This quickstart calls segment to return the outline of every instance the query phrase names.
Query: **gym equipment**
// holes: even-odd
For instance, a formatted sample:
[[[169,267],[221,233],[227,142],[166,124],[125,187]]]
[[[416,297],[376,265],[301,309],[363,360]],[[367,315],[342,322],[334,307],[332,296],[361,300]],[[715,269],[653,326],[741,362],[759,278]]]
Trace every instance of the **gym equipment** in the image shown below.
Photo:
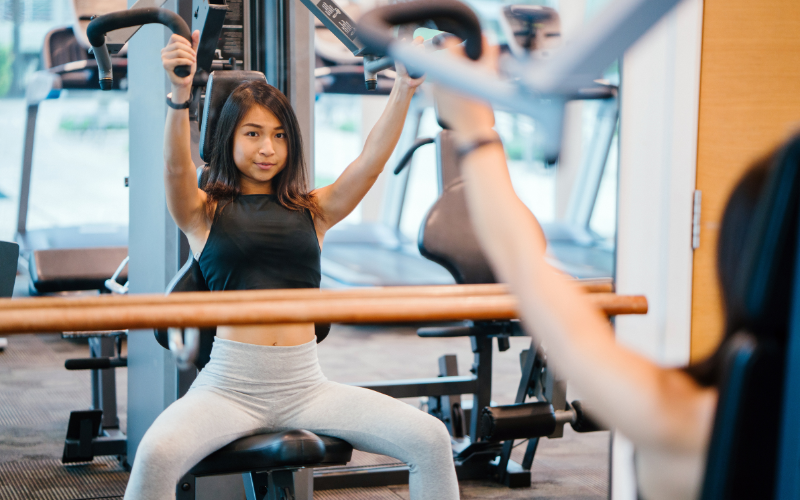
[[[71,27],[55,28],[45,36],[42,59],[45,69],[34,74],[26,90],[27,117],[16,234],[15,239],[20,245],[30,273],[30,290],[31,294],[84,290],[102,290],[104,281],[127,254],[127,225],[87,225],[76,227],[53,228],[29,231],[27,226],[36,121],[40,104],[45,100],[59,97],[62,90],[81,89],[99,89],[96,78],[97,64],[87,52],[88,46],[81,43],[84,38],[78,21]],[[127,59],[120,57],[115,59],[116,89],[125,90]],[[95,8],[124,7],[125,3],[95,3]],[[79,2],[75,10],[82,11],[86,6]]]
[[[717,410],[709,448],[701,500],[760,498],[796,498],[800,493],[800,475],[797,468],[800,446],[797,437],[800,416],[797,390],[800,372],[798,314],[800,310],[798,223],[800,217],[800,137],[794,136],[773,159],[773,168],[761,193],[747,237],[742,261],[729,306],[737,312],[742,328],[726,341],[719,356],[721,380]]]
[[[800,308],[797,246],[800,140],[796,137],[782,150],[759,203],[735,291],[735,298],[730,305],[744,321],[744,330],[730,338],[720,356],[722,373],[718,406],[710,445],[702,494],[703,499],[770,497],[775,498],[795,498],[800,492],[798,421],[800,370],[800,334],[796,315]],[[524,107],[526,88],[532,90],[527,100],[531,107],[543,104],[533,94],[537,91],[556,100],[597,74],[676,3],[670,0],[632,0],[617,3],[619,8],[607,10],[596,25],[576,38],[571,45],[545,63],[526,68],[507,66],[519,76],[520,87],[483,75],[459,61],[434,60],[429,54],[417,54],[418,69],[428,71],[429,77],[494,102],[514,102]],[[376,45],[392,43],[379,29],[387,27],[380,11],[372,19],[367,13],[362,19],[362,38],[373,38]],[[558,135],[560,113],[557,108],[537,115],[549,130],[547,141],[552,157],[557,154],[560,143]],[[398,59],[413,66],[412,48],[396,46],[389,51]],[[420,7],[408,3],[403,5],[412,10]]]
[[[50,298],[50,303],[41,307],[35,305],[39,299],[0,300],[0,332],[12,334],[72,331],[93,331],[171,327],[202,327],[219,325],[332,322],[341,323],[366,323],[430,321],[448,321],[472,318],[479,320],[512,319],[517,317],[517,300],[509,295],[432,297],[426,295],[399,298],[391,295],[391,290],[377,289],[362,290],[368,297],[337,290],[313,290],[300,290],[285,300],[245,299],[250,295],[259,292],[236,292],[239,299],[234,304],[224,300],[224,296],[235,292],[218,292],[201,294],[207,301],[192,294],[185,294],[175,304],[163,297],[163,303],[138,304],[128,296],[109,297],[108,305],[94,305],[90,302],[99,298]],[[644,296],[621,296],[609,293],[599,293],[586,296],[593,304],[608,315],[629,314],[646,314],[647,302]]]
[[[247,500],[312,500],[314,488],[312,469],[318,467],[326,467],[347,463],[352,456],[352,446],[340,439],[319,435],[303,430],[293,430],[279,433],[263,433],[236,440],[208,456],[189,471],[178,483],[176,494],[178,500],[193,500],[195,496],[195,478],[219,474],[242,473]]]
[[[566,382],[557,379],[547,366],[545,352],[531,344],[531,349],[523,353],[523,372],[516,402],[523,404],[526,396],[535,396],[538,402],[530,406],[511,409],[491,407],[491,336],[497,336],[499,351],[509,349],[508,336],[521,334],[519,322],[497,321],[489,323],[474,321],[461,327],[425,328],[418,330],[419,336],[470,336],[476,358],[474,366],[478,376],[483,376],[479,391],[474,392],[471,408],[464,405],[459,395],[443,394],[429,398],[429,411],[447,424],[456,443],[454,447],[455,462],[461,478],[491,478],[510,487],[528,487],[531,481],[530,470],[535,450],[533,441],[522,463],[518,464],[510,460],[513,442],[520,418],[508,417],[530,408],[537,409],[521,424],[531,428],[526,433],[537,432],[537,436],[562,437],[563,424],[573,416],[566,404]],[[440,196],[430,210],[421,228],[419,246],[421,254],[448,269],[459,284],[495,283],[495,277],[481,249],[471,223],[464,190],[465,186],[458,163],[455,143],[450,132],[444,129],[436,138]],[[457,361],[453,355],[439,358],[440,377],[457,376]],[[542,409],[555,409],[545,415]]]
[[[330,31],[354,56],[363,58],[363,64],[359,66],[347,60],[342,61],[344,65],[332,68],[327,66],[319,67],[315,73],[316,77],[332,77],[327,91],[331,91],[330,86],[335,83],[340,88],[344,87],[348,89],[348,93],[353,93],[348,84],[351,77],[344,81],[341,77],[345,75],[349,77],[358,73],[362,73],[367,93],[373,93],[378,90],[378,73],[393,66],[395,61],[389,57],[378,57],[364,47],[357,35],[356,22],[348,16],[346,12],[332,0],[302,0],[303,3],[322,25]],[[322,43],[323,51],[316,51],[324,58],[335,61],[345,59],[333,50],[324,51],[325,43]],[[426,42],[426,48],[433,48],[436,42]],[[384,85],[381,93],[386,93],[386,85]]]
[[[74,339],[83,338],[88,339],[91,358],[71,359],[65,361],[65,369],[70,370],[91,370],[92,407],[88,410],[71,411],[62,458],[62,464],[92,461],[94,456],[107,455],[125,456],[127,452],[127,440],[125,435],[119,428],[119,419],[117,413],[115,368],[127,366],[127,358],[122,357],[121,343],[127,332],[123,331],[108,331],[102,332],[93,331],[89,332],[64,332],[62,338]]]
[[[87,37],[93,48],[93,53],[98,64],[99,82],[101,90],[110,90],[113,86],[113,79],[112,64],[105,38],[106,32],[147,24],[155,23],[165,25],[175,33],[191,41],[191,32],[185,21],[175,13],[166,9],[154,8],[140,8],[127,11],[114,12],[97,17],[90,22],[87,28]],[[190,68],[186,66],[179,66],[174,69],[176,76],[185,77],[190,74]]]
[[[502,15],[500,19],[500,24],[510,51],[516,57],[522,59],[533,57],[543,58],[548,56],[548,51],[557,47],[560,43],[561,39],[559,15],[555,9],[539,5],[507,5],[502,8]]]
[[[91,370],[91,382],[92,404],[89,410],[71,411],[62,458],[62,464],[92,461],[95,455],[117,455],[122,462],[127,452],[127,436],[120,430],[117,407],[115,368],[127,366],[127,358],[122,356],[122,340],[127,337],[127,331],[90,331],[88,332],[63,332],[61,338],[72,339],[86,339],[90,348],[90,358],[65,360],[66,370]],[[105,285],[108,290],[116,294],[126,294],[128,284],[122,285],[116,281],[118,277],[125,268],[129,259],[126,257]]]
[[[579,176],[570,195],[568,211],[564,220],[541,224],[548,243],[548,252],[554,257],[552,265],[574,278],[595,279],[612,276],[614,261],[613,249],[606,245],[588,228],[617,121],[618,105],[616,87],[608,86],[608,93],[603,96],[596,94],[593,98],[603,99],[600,108],[600,133],[596,134],[581,164]],[[393,173],[398,174],[408,165],[417,149],[428,144],[435,144],[437,162],[438,182],[440,194],[452,180],[443,176],[444,165],[455,162],[456,151],[451,131],[444,129],[434,138],[421,138],[405,153]],[[425,253],[422,254],[438,263],[443,264]],[[493,282],[488,277],[485,282]]]
[[[140,294],[123,297],[106,295],[95,297],[66,298],[60,297],[43,297],[18,299],[14,301],[0,301],[0,310],[40,309],[109,307],[117,305],[131,306],[154,306],[165,305],[233,303],[261,301],[345,299],[352,300],[376,298],[385,299],[430,298],[435,299],[446,298],[497,296],[507,296],[509,292],[507,286],[502,284],[480,284],[476,285],[422,286],[370,288],[356,288],[341,290],[310,290],[306,289],[230,291],[209,293],[186,290],[180,295]],[[580,286],[588,294],[605,294],[603,301],[613,294],[613,285],[610,280],[575,280],[576,285]],[[643,297],[635,296],[630,304],[634,307],[647,306]],[[606,302],[605,308],[612,305]]]
[[[16,277],[19,255],[19,244],[11,242],[0,241],[0,297],[11,297],[13,293]],[[7,346],[7,339],[0,337],[0,352],[4,351]]]
[[[10,298],[12,296],[16,277],[19,254],[19,244],[12,242],[0,241],[0,297],[6,297]]]
[[[479,97],[495,104],[529,115],[542,124],[543,143],[546,160],[552,164],[559,155],[564,102],[591,91],[594,81],[622,52],[674,6],[678,0],[623,0],[604,10],[592,24],[576,36],[569,45],[558,50],[551,57],[523,62],[513,58],[501,59],[501,71],[508,79],[486,74],[482,69],[440,53],[426,53],[407,43],[398,41],[391,36],[392,25],[428,19],[429,2],[415,1],[377,8],[364,14],[358,26],[359,37],[366,47],[378,54],[388,54],[415,71],[426,74],[430,80]],[[473,29],[468,7],[456,0],[437,3],[444,12]],[[467,55],[476,60],[480,53],[468,48]]]
[[[530,349],[520,352],[520,362],[522,373],[514,405],[483,407],[480,426],[482,439],[492,442],[502,441],[502,449],[499,456],[495,479],[512,487],[514,478],[507,464],[512,464],[511,457],[515,439],[528,439],[527,448],[520,466],[524,471],[530,471],[541,437],[556,438],[563,437],[563,427],[568,422],[576,432],[592,432],[605,429],[602,425],[593,420],[587,407],[580,401],[568,402],[566,396],[566,381],[560,379],[548,368],[546,352],[532,341]],[[536,398],[536,402],[525,403],[527,398]]]
[[[591,218],[617,125],[619,108],[617,87],[613,85],[598,84],[585,92],[576,94],[575,99],[599,101],[597,120],[598,130],[593,136],[582,158],[573,188],[568,201],[568,208],[563,220],[541,224],[548,243],[548,253],[554,257],[553,265],[571,276],[579,278],[599,278],[612,276],[614,272],[614,250],[589,228]],[[548,51],[553,50],[560,39],[558,14],[552,9],[540,6],[508,5],[502,8],[501,26],[506,34],[510,51],[519,59],[538,59],[547,57]],[[440,193],[447,182],[442,177],[442,164],[454,161],[455,149],[450,132],[446,128],[434,138],[418,138],[398,163],[394,171],[396,176],[408,165],[417,149],[428,144],[436,144],[437,167]],[[544,36],[540,31],[546,31],[549,37]],[[541,25],[550,27],[540,29]]]

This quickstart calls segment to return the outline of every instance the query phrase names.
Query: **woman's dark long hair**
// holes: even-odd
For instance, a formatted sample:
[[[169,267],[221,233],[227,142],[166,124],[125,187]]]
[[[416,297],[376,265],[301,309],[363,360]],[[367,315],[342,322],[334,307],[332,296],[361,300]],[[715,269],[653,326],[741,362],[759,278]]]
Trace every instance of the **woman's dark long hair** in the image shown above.
[[[298,211],[307,210],[316,217],[324,217],[315,197],[309,190],[309,182],[303,150],[303,143],[297,118],[287,98],[276,88],[262,81],[250,81],[239,85],[228,97],[220,113],[213,139],[209,164],[203,189],[209,196],[209,207],[221,203],[220,209],[241,193],[240,172],[233,160],[233,144],[236,128],[247,113],[254,106],[260,106],[272,113],[279,121],[283,127],[287,138],[288,152],[285,166],[272,180],[272,186],[279,204],[288,209]]]
[[[717,275],[721,291],[725,313],[725,337],[735,333],[741,326],[741,321],[732,300],[738,275],[741,271],[741,265],[748,234],[753,224],[756,208],[770,172],[774,155],[770,154],[756,161],[744,174],[735,186],[729,198],[722,218],[717,245]],[[708,358],[687,367],[687,371],[700,383],[707,386],[716,385],[719,379],[720,358],[724,354],[720,348]]]
[[[756,208],[770,172],[774,156],[772,153],[756,161],[735,186],[730,196],[721,221],[717,252],[717,273],[725,311],[725,335],[731,335],[744,326],[735,305],[733,295],[737,285],[737,279],[742,270],[742,260],[749,232],[753,224]]]

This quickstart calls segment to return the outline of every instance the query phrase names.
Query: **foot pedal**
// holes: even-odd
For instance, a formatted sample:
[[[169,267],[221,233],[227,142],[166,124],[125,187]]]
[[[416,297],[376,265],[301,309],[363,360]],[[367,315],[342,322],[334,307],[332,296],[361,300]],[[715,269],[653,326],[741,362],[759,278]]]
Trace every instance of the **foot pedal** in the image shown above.
[[[99,436],[103,410],[84,410],[82,411],[71,411],[70,416],[62,459],[62,463],[88,462],[93,460],[93,440]]]

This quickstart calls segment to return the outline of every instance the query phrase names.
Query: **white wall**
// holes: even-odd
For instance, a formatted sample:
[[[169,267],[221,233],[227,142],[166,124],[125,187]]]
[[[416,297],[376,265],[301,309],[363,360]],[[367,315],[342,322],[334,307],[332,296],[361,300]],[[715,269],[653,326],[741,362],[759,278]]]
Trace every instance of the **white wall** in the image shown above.
[[[685,0],[625,54],[622,65],[619,197],[616,283],[618,292],[624,294],[646,294],[650,312],[645,316],[622,316],[617,319],[617,337],[620,342],[665,365],[682,365],[688,363],[690,351],[692,264],[691,230],[696,157],[702,23],[702,0]],[[614,446],[619,453],[614,460],[613,499],[631,499],[632,470],[625,468],[623,447]]]

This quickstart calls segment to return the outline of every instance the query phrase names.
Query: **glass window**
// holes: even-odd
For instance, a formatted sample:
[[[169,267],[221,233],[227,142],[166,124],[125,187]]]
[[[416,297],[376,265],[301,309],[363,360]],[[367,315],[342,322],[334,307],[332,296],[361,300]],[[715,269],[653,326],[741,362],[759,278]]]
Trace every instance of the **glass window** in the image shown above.
[[[415,153],[411,162],[406,168],[410,169],[400,222],[400,229],[403,235],[416,243],[421,224],[430,208],[438,198],[439,194],[436,152],[436,144],[432,144],[420,147]],[[433,108],[426,108],[421,119],[418,137],[423,138],[435,138],[441,129],[437,122]]]
[[[128,142],[128,103],[124,92],[84,92],[71,95],[66,90],[60,99],[42,101],[37,119],[32,172],[30,201],[28,217],[28,229],[110,223],[124,225],[128,223],[128,191],[125,186],[125,178],[128,174],[129,155]],[[24,129],[24,112],[21,117],[16,117]],[[21,161],[11,166],[17,169],[21,167]]]
[[[314,167],[315,177],[315,187],[322,187],[333,183],[349,164],[358,157],[362,150],[362,99],[360,95],[321,93],[317,95],[314,112],[315,116],[314,145],[315,163]],[[348,223],[357,223],[361,221],[361,204],[343,222]]]
[[[496,129],[503,140],[509,170],[516,193],[534,214],[540,222],[549,222],[555,219],[556,172],[555,168],[548,168],[542,160],[540,152],[536,150],[536,124],[530,117],[522,115],[499,111],[495,113]]]

